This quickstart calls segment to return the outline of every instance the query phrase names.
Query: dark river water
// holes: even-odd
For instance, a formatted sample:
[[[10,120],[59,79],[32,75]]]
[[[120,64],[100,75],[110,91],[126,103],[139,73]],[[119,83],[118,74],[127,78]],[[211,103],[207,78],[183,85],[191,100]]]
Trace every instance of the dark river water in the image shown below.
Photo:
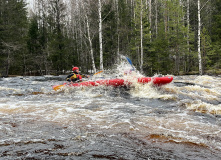
[[[173,82],[159,88],[154,87],[150,84],[141,85],[137,84],[130,88],[117,88],[100,86],[94,87],[69,87],[56,91],[52,90],[52,85],[56,85],[63,84],[65,76],[44,76],[40,77],[24,77],[2,78],[0,80],[0,159],[77,159],[97,159],[101,160],[110,159],[130,160],[155,159],[189,159],[200,160],[205,159],[212,160],[221,160],[221,77],[205,76],[174,76]]]

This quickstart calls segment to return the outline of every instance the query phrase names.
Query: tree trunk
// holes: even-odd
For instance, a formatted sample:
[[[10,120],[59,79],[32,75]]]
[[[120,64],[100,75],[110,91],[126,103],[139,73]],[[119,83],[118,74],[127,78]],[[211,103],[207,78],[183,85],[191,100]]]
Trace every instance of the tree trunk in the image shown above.
[[[152,3],[151,5],[152,1],[153,0],[149,0],[149,24],[150,28],[149,26],[150,30],[149,28],[150,39],[150,43],[152,41],[151,36],[151,31],[152,21],[151,16],[152,18]]]
[[[90,51],[92,64],[93,69],[94,73],[96,73],[96,69],[94,59],[93,51],[92,42],[90,34],[89,26],[88,19],[87,15],[86,14],[86,23],[87,27],[88,37],[90,47]]]
[[[9,73],[10,65],[10,49],[8,49],[8,53],[7,57],[6,68],[5,76],[8,77]]]
[[[198,53],[199,67],[199,74],[202,75],[203,74],[202,67],[202,61],[201,54],[200,43],[201,29],[201,22],[200,7],[200,0],[198,0]]]
[[[88,37],[87,38],[89,42],[90,51],[90,55],[92,64],[93,72],[96,73],[96,69],[94,59],[93,47],[92,42],[90,30],[88,16],[87,10],[85,10],[85,4],[87,3],[82,3],[83,10],[85,11],[84,14],[85,14],[86,24],[86,28]],[[87,67],[87,72],[88,70],[88,65]],[[88,58],[87,61],[89,61]]]
[[[118,0],[116,0],[116,4],[117,14],[117,62],[119,62],[119,55],[120,55],[119,51],[120,53],[119,49],[120,43],[119,45],[120,41],[119,30],[119,21],[120,21],[119,17],[119,13]]]
[[[155,33],[156,31],[156,37],[157,39],[158,31],[158,11],[157,4],[157,0],[155,0],[155,13],[156,11],[155,15],[156,13],[155,18],[155,31],[156,29]]]
[[[98,0],[98,6],[99,20],[99,39],[100,53],[100,70],[103,70],[103,53],[102,38],[102,26],[101,11],[101,0]]]
[[[188,58],[186,58],[185,67],[185,73],[187,70],[187,64],[189,60],[190,45],[189,38],[190,38],[189,34],[190,26],[190,18],[189,20],[190,16],[190,12],[189,14],[190,9],[190,5],[189,2],[190,4],[189,0],[187,0],[187,40],[188,54],[186,57]]]
[[[140,40],[141,45],[140,43],[141,47],[141,53],[140,66],[140,70],[142,74],[143,70],[143,15],[142,17],[143,11],[143,1],[141,0],[141,4],[140,19],[140,38],[141,42]]]
[[[165,33],[165,39],[167,39],[167,24],[168,20],[167,17],[168,19],[167,6],[167,0],[166,0],[164,8],[164,19]]]

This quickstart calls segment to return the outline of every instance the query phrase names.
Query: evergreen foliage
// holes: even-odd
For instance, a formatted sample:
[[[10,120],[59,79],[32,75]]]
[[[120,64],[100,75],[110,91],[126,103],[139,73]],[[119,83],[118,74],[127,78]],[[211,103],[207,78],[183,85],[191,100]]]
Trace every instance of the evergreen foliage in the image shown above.
[[[98,1],[90,0],[79,1],[75,0],[69,2],[62,0],[35,0],[36,4],[35,13],[27,15],[27,6],[24,0],[0,0],[0,76],[17,75],[65,74],[65,72],[71,70],[72,66],[79,66],[83,72],[87,72],[92,69],[90,50],[85,14],[87,14],[94,57],[95,65],[98,70],[100,63],[98,21]],[[190,26],[187,26],[187,5],[185,0],[154,0],[150,1],[142,0],[102,0],[102,19],[103,47],[104,69],[112,68],[118,61],[118,53],[129,57],[137,69],[143,70],[146,75],[153,75],[157,73],[166,74],[188,74],[198,71],[197,40],[198,19],[197,18],[197,5],[194,1],[190,1],[189,18],[189,22]],[[201,51],[203,67],[203,71],[213,70],[217,71],[221,69],[221,0],[212,0],[214,1],[201,0],[202,7],[201,14],[202,19],[201,34]],[[143,64],[141,65],[142,61],[141,50],[143,46]]]
[[[27,14],[25,6],[26,6],[25,2],[23,0],[17,1],[19,0],[1,0],[0,3],[0,57],[0,71],[2,76],[8,76],[8,74],[21,74],[23,69],[23,67],[22,62],[26,52],[27,48],[26,44],[27,30],[27,25],[28,23],[27,18]]]

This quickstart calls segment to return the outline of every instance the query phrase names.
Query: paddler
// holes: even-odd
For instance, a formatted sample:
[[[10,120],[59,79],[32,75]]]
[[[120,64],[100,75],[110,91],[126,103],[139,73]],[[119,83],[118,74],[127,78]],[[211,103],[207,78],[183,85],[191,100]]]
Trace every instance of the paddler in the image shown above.
[[[79,72],[79,68],[77,67],[73,67],[72,69],[73,73],[67,76],[66,81],[71,82],[81,82],[82,80],[82,76],[85,77],[89,78],[88,77],[90,76],[83,75],[81,76]]]

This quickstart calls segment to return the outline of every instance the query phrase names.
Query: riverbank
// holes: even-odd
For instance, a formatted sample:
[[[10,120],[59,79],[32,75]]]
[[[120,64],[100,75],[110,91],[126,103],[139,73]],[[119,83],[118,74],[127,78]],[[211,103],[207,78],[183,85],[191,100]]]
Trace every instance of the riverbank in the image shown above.
[[[206,70],[203,75],[216,76],[217,76],[221,75],[221,69],[217,69],[219,70]],[[36,72],[34,71],[28,74],[20,75],[9,75],[6,77],[10,77],[25,76],[45,76],[45,74],[40,74],[40,72],[36,71]],[[55,72],[49,72],[52,74],[46,74],[49,75],[54,76],[63,75],[67,75],[71,73],[71,71],[58,72],[54,71]],[[199,72],[197,71],[193,71],[186,73],[180,72],[180,74],[178,75],[174,75],[177,76],[193,75],[199,75]],[[3,78],[3,75],[2,77],[0,73],[0,77]],[[88,73],[86,74],[90,74],[92,73]]]

